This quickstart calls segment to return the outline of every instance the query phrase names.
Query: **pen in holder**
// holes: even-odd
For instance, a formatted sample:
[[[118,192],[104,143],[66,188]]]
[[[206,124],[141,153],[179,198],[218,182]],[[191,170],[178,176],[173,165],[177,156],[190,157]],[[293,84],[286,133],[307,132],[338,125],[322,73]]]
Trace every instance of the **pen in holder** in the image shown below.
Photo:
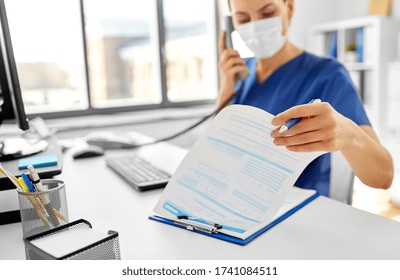
[[[23,233],[24,238],[61,226],[68,222],[68,217],[67,202],[64,182],[60,180],[50,179],[42,179],[43,190],[39,192],[22,192],[18,191],[18,195]]]

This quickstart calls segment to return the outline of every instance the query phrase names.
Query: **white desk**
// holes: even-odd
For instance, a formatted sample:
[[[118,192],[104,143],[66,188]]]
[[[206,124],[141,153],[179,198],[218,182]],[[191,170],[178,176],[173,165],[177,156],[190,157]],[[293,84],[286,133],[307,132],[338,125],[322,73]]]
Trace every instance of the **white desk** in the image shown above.
[[[110,229],[118,231],[120,235],[121,255],[123,259],[400,259],[400,223],[358,210],[324,197],[320,197],[292,216],[244,247],[232,244],[152,221],[147,219],[158,200],[162,190],[156,190],[140,193],[129,186],[106,167],[103,158],[92,158],[73,161],[68,152],[65,157],[63,174],[58,177],[66,181],[69,215],[71,221],[83,218],[91,222],[94,228],[105,232]],[[24,259],[25,255],[20,223],[0,226],[0,259]]]

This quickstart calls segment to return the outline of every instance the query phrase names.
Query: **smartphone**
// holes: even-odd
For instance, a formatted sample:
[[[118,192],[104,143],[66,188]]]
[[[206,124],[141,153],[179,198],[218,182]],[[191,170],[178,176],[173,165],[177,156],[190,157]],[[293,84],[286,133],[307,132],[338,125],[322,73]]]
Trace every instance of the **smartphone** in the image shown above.
[[[234,30],[233,22],[232,20],[232,16],[225,16],[225,30],[226,34],[225,39],[225,44],[226,48],[233,49],[232,34],[232,33]],[[238,78],[241,80],[245,80],[248,76],[249,74],[247,70],[246,72],[242,72],[238,73]]]

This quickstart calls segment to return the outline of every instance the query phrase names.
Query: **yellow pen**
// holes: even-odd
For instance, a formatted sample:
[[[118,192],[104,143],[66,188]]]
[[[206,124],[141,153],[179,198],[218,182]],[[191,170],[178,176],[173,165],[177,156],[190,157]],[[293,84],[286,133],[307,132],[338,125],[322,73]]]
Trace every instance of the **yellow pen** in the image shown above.
[[[33,197],[29,195],[28,198],[30,200],[33,207],[41,220],[45,227],[50,227],[50,226],[41,208],[42,207],[39,207],[38,203]],[[26,185],[22,177],[21,177],[17,179],[21,186],[24,192],[30,193],[29,192],[28,188]]]
[[[18,179],[4,168],[0,162],[0,172],[10,179],[17,189],[21,192],[25,192],[25,190],[23,190],[21,184]],[[54,212],[58,218],[65,222],[67,222],[66,218],[58,211],[54,208],[53,209]]]

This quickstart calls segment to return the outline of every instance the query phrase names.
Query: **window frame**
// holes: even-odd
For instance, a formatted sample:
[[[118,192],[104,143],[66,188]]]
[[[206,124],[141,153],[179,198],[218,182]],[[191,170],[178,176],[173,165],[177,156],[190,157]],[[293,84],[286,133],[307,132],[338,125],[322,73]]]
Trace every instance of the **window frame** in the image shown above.
[[[166,75],[167,61],[165,54],[165,26],[163,4],[163,0],[151,0],[156,2],[156,21],[157,35],[156,41],[159,45],[157,54],[159,63],[159,77],[161,85],[161,102],[156,104],[145,104],[125,106],[121,106],[97,108],[92,106],[91,91],[88,57],[87,40],[85,26],[85,17],[84,0],[79,0],[80,18],[82,40],[82,44],[84,61],[84,77],[86,85],[86,91],[88,106],[86,109],[69,110],[56,112],[48,112],[27,114],[29,119],[40,117],[45,119],[62,118],[93,115],[108,114],[140,111],[160,109],[179,108],[203,105],[208,105],[213,104],[216,100],[211,99],[171,102],[168,98],[167,89],[167,79]],[[219,6],[216,0],[214,3],[214,35],[217,43],[218,41],[220,27],[219,20]],[[216,44],[215,49],[217,60],[219,57],[218,46]],[[219,77],[217,77],[218,84],[216,88],[219,88]],[[216,76],[220,76],[218,72]]]

